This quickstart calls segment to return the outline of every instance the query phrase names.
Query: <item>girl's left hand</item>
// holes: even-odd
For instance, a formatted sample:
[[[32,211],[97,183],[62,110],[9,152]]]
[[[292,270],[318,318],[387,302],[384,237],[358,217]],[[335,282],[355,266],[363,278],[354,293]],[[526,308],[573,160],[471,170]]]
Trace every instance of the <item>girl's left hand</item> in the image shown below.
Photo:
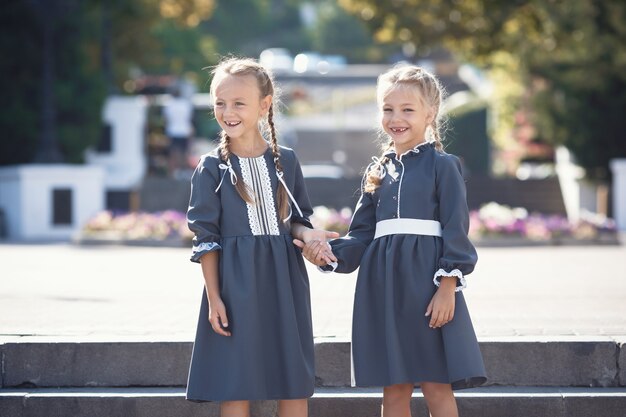
[[[299,240],[294,240],[294,244],[302,250],[302,254],[308,261],[317,266],[323,266],[327,265],[331,262],[338,262],[327,242],[314,240],[305,244]]]
[[[303,250],[303,254],[309,261],[318,266],[326,265],[331,262],[336,262],[337,260],[330,247],[327,243],[328,239],[338,238],[340,233],[318,229],[312,229],[306,228],[300,235],[301,239],[294,239],[293,242],[296,246]],[[314,247],[315,255],[311,255]]]
[[[429,328],[439,328],[453,320],[455,307],[455,294],[457,278],[453,276],[449,277],[441,277],[440,285],[430,302],[427,308],[425,316],[430,316],[431,318],[429,324]]]

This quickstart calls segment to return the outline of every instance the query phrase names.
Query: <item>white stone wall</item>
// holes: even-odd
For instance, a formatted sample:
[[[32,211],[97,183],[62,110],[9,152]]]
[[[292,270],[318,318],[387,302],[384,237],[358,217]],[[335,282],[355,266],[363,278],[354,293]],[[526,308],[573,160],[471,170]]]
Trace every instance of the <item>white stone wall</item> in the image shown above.
[[[0,207],[5,213],[5,218],[9,239],[30,241],[45,240],[66,240],[79,231],[90,218],[105,208],[104,179],[104,170],[99,166],[63,165],[23,165],[0,168]],[[53,225],[53,190],[60,188],[72,189],[72,223],[68,225]]]
[[[118,96],[107,97],[103,110],[103,121],[111,126],[112,131],[111,144],[111,152],[103,153],[92,150],[87,151],[86,158],[88,165],[102,166],[106,170],[105,187],[109,190],[132,190],[140,186],[147,168],[147,160],[144,148],[145,144],[147,109],[148,104],[145,98],[141,96],[124,97]]]
[[[617,223],[618,229],[622,231],[626,231],[626,159],[613,159],[610,164],[613,175],[613,184],[612,188],[613,196],[613,216]]]

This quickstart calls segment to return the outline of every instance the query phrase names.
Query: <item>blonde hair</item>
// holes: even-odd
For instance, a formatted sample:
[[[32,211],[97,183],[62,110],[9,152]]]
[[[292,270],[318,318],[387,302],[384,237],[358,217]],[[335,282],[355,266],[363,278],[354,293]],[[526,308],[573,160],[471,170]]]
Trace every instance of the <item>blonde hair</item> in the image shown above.
[[[444,92],[443,88],[435,76],[421,67],[413,65],[399,65],[378,76],[377,87],[377,101],[381,106],[385,97],[394,89],[398,87],[406,87],[415,89],[418,94],[419,99],[423,101],[426,107],[433,110],[433,118],[426,132],[431,138],[437,151],[443,151],[441,135],[442,126],[441,115],[441,108]],[[393,147],[393,140],[387,140],[382,143],[382,156],[374,163],[368,167],[364,188],[364,192],[373,192],[380,186],[385,165],[389,159],[385,154]]]
[[[275,96],[276,92],[271,74],[255,60],[248,58],[229,57],[221,61],[211,72],[213,77],[210,86],[210,94],[215,98],[215,91],[220,82],[227,76],[253,76],[257,82],[261,99],[267,96]],[[282,173],[283,169],[280,159],[280,154],[274,122],[274,104],[273,101],[268,110],[267,119],[261,120],[261,130],[268,138],[277,172]],[[287,218],[289,214],[289,201],[284,187],[279,186],[277,192],[277,204],[279,215],[281,219]],[[218,149],[221,158],[230,165],[230,138],[223,130],[220,134],[221,138]],[[252,193],[243,181],[237,181],[235,185],[237,191],[243,200],[251,204],[256,203]]]

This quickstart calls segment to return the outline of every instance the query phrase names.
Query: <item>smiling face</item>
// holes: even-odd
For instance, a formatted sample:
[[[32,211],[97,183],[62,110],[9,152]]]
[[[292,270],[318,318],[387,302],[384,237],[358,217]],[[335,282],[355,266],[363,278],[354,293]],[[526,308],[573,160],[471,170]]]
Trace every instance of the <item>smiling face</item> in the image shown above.
[[[381,124],[384,130],[393,141],[397,155],[401,154],[421,143],[424,142],[428,126],[432,123],[434,115],[434,109],[428,106],[417,88],[400,84],[392,87],[382,98],[381,107],[382,115]]]
[[[259,121],[266,116],[272,101],[272,96],[261,97],[261,93],[256,78],[251,75],[234,75],[226,74],[217,83],[214,90],[214,112],[217,122],[227,135],[232,139],[251,143],[262,138],[259,128]]]

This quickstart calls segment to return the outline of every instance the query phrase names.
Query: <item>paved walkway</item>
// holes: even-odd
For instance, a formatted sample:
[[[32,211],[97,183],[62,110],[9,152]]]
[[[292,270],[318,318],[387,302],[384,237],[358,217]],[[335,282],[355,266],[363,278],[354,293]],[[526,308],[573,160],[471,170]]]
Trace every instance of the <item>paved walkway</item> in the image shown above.
[[[202,285],[199,266],[188,262],[188,249],[106,246],[75,246],[67,244],[25,245],[0,243],[0,340],[11,340],[24,335],[70,338],[120,340],[193,340]],[[468,277],[469,288],[465,292],[479,338],[510,336],[626,336],[626,246],[575,246],[566,247],[479,248],[479,263],[475,272]],[[315,337],[349,338],[352,302],[356,275],[322,274],[310,267]]]

